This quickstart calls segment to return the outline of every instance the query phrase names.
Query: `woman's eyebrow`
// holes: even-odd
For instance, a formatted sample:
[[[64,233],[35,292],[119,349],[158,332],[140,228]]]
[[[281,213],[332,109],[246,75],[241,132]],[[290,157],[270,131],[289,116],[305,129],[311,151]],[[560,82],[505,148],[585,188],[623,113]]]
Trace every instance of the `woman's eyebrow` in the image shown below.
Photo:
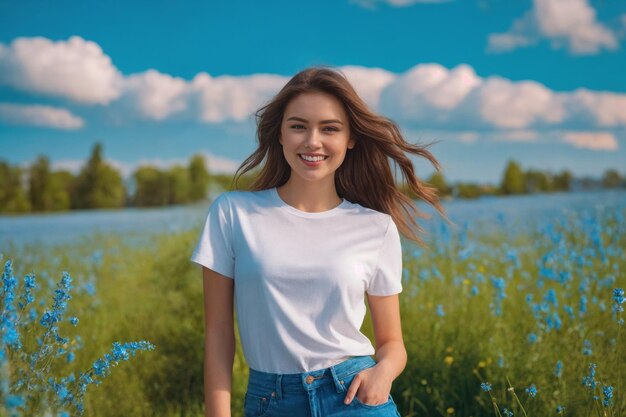
[[[337,123],[342,124],[344,123],[337,119],[331,119],[327,120],[320,121],[321,124]],[[305,119],[299,117],[293,116],[289,118],[288,117],[287,121],[292,120],[300,121],[306,123],[308,123],[309,122]]]

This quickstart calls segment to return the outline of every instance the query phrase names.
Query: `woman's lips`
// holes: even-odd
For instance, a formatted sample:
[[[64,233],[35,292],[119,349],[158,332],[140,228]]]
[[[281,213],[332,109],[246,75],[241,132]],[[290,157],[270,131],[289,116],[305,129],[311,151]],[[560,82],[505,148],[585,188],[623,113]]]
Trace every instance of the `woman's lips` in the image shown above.
[[[319,166],[322,163],[328,158],[328,156],[324,157],[325,158],[318,161],[309,161],[304,159],[301,154],[298,154],[299,158],[306,166],[313,167]]]

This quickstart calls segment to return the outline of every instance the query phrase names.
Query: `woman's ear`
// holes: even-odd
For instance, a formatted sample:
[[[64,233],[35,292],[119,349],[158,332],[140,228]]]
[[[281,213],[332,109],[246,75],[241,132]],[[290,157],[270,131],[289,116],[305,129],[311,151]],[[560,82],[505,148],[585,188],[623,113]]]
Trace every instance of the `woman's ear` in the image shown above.
[[[350,138],[349,142],[348,143],[348,149],[353,149],[356,143],[355,139],[354,138]]]

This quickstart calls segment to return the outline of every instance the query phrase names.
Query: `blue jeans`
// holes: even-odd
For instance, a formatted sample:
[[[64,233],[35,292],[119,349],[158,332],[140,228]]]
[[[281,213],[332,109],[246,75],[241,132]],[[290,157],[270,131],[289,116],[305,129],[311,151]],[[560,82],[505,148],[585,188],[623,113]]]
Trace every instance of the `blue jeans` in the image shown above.
[[[303,373],[281,374],[263,372],[250,369],[248,382],[244,403],[244,417],[349,417],[353,416],[400,417],[397,407],[391,395],[386,403],[375,405],[370,405],[362,402],[355,396],[350,404],[344,404],[347,391],[355,376],[361,371],[376,365],[376,361],[370,356],[355,356],[333,366],[323,369]]]

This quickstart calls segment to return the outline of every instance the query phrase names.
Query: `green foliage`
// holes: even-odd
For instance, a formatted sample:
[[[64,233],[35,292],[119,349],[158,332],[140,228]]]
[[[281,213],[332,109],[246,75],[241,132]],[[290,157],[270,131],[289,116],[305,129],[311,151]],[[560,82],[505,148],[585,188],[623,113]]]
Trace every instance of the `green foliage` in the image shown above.
[[[524,182],[524,174],[519,164],[511,159],[507,164],[500,186],[501,193],[506,195],[511,194],[519,194],[523,193],[525,189]]]
[[[167,181],[168,179],[165,173],[152,166],[141,166],[134,172],[133,177],[136,184],[136,188],[133,200],[133,204],[137,206],[159,206],[167,204],[169,191]]]
[[[590,231],[584,229],[590,220],[582,214],[566,212],[550,220],[552,235],[530,223],[517,224],[509,221],[496,228],[493,219],[471,223],[465,236],[449,232],[429,238],[430,250],[419,252],[405,240],[403,262],[406,272],[400,302],[404,340],[408,353],[407,367],[393,383],[392,392],[402,416],[494,416],[491,400],[480,388],[481,381],[491,381],[497,404],[516,410],[515,415],[522,415],[508,389],[508,376],[530,417],[552,415],[558,403],[567,405],[567,415],[588,417],[589,394],[580,382],[590,361],[598,362],[598,375],[606,382],[615,382],[625,366],[616,360],[616,343],[624,343],[611,316],[611,286],[625,286],[626,259],[618,253],[607,249],[605,259],[591,254]],[[58,276],[64,270],[74,271],[76,290],[69,314],[82,317],[76,331],[83,339],[85,350],[77,352],[76,362],[65,369],[83,369],[104,352],[97,349],[119,339],[130,339],[139,334],[159,346],[158,354],[137,357],[134,366],[120,369],[87,395],[86,415],[97,417],[129,416],[202,416],[203,392],[203,300],[201,270],[188,259],[199,232],[195,229],[189,232],[170,233],[134,239],[99,234],[75,244],[55,247],[28,247],[14,257],[26,260],[22,271],[40,271],[41,276]],[[614,249],[626,247],[623,219],[626,211],[595,211],[596,240]],[[527,297],[540,304],[549,288],[557,291],[563,328],[549,331],[534,316]],[[232,415],[241,417],[248,372],[240,345],[237,341],[232,390]],[[490,277],[506,277],[507,284],[500,317],[493,314],[495,290]],[[542,277],[540,259],[552,259],[548,265],[560,274],[572,273],[566,286]],[[588,312],[577,313],[583,286],[589,301]],[[581,352],[583,338],[592,340],[594,354],[585,357]],[[96,295],[92,297],[78,289],[89,281],[96,283]],[[369,310],[362,331],[375,341]],[[535,383],[540,393],[530,400],[523,388]],[[556,256],[565,247],[566,253],[585,254],[582,265],[579,258]],[[553,374],[557,360],[564,361],[563,374],[559,379]],[[622,393],[616,389],[616,407],[626,407]],[[477,249],[472,256],[461,255],[468,245]],[[573,306],[575,317],[568,318],[563,306]],[[528,334],[537,333],[538,341],[530,344]],[[100,261],[94,261],[92,253],[102,251]],[[68,326],[62,331],[70,336],[75,328]],[[441,304],[446,315],[437,315],[437,306]],[[509,252],[516,249],[519,266]],[[12,248],[4,256],[14,255]]]
[[[605,188],[613,188],[626,187],[626,179],[621,177],[618,171],[614,169],[609,169],[604,172],[602,179],[602,183]]]
[[[189,170],[182,166],[178,165],[174,165],[166,172],[167,180],[167,190],[168,188],[167,200],[168,204],[184,204],[192,201],[191,196],[191,187]]]
[[[52,172],[51,173],[49,159],[41,154],[30,168],[28,193],[32,211],[51,211],[68,210],[70,207],[70,198],[69,191],[74,178],[68,171]]]
[[[102,155],[102,145],[98,142],[94,147],[90,158],[85,167],[83,167],[77,179],[75,191],[72,200],[75,208],[83,209],[86,208],[113,208],[123,206],[125,199],[125,191],[121,176],[119,172],[103,160]]]
[[[191,201],[198,201],[206,198],[210,179],[209,173],[206,167],[205,160],[202,155],[198,154],[193,156],[190,161],[188,169],[189,170],[190,186],[189,196]]]
[[[569,191],[571,186],[572,176],[571,172],[567,170],[563,170],[563,171],[553,177],[554,190],[559,191]]]
[[[438,191],[440,196],[443,195],[447,195],[451,193],[451,189],[447,184],[443,174],[438,172],[434,172],[431,176],[426,182],[435,187]]]
[[[23,188],[21,179],[22,175],[22,169],[18,166],[12,166],[4,161],[0,160],[0,212],[9,213],[19,213],[28,212],[30,209],[30,203]]]
[[[524,191],[527,193],[548,192],[552,188],[550,179],[546,173],[536,170],[530,169],[524,172]]]

